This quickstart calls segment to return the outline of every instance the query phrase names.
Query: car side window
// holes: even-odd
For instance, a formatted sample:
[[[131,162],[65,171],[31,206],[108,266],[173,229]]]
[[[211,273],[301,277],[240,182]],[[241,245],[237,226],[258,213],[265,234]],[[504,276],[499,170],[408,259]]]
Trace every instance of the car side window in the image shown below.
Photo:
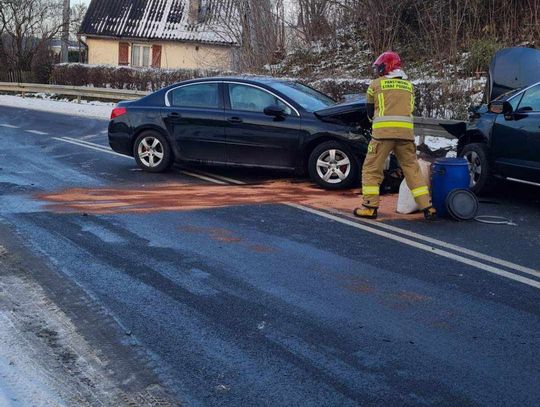
[[[169,101],[171,106],[176,107],[204,108],[217,109],[219,108],[219,84],[215,83],[204,83],[206,84],[191,85],[180,87],[172,90],[169,94]]]
[[[534,111],[535,112],[540,112],[540,85],[538,85],[525,91],[522,98],[518,109]]]
[[[265,108],[272,105],[277,105],[283,107],[285,111],[289,116],[292,112],[290,108],[278,98],[270,93],[260,89],[250,86],[235,84],[229,84],[229,92],[232,110],[255,112],[263,113]]]
[[[513,111],[516,111],[518,108],[520,102],[523,96],[523,94],[519,94],[521,95],[516,96],[509,101],[513,109]]]

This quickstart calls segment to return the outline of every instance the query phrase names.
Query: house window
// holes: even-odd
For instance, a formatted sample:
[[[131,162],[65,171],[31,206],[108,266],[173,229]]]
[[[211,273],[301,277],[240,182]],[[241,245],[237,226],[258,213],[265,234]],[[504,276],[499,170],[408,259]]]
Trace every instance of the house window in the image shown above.
[[[150,67],[151,46],[147,45],[137,44],[132,44],[131,63],[132,67]]]

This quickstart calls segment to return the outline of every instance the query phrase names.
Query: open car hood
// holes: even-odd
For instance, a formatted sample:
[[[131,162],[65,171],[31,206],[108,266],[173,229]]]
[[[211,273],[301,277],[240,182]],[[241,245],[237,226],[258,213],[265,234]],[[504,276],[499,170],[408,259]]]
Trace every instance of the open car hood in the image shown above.
[[[314,113],[320,120],[352,127],[356,127],[369,128],[369,120],[367,119],[366,104],[366,99],[364,95],[360,95],[360,96],[315,112]]]
[[[516,89],[526,87],[540,81],[540,50],[522,47],[502,49],[496,53],[491,62],[489,71],[488,96],[488,102],[507,92]]]

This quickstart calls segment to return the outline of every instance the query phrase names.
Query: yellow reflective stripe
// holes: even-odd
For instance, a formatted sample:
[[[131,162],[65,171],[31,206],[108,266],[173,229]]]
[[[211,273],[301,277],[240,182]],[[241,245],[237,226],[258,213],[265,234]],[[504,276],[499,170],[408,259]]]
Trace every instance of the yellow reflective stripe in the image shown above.
[[[413,123],[401,122],[388,121],[388,122],[383,121],[383,122],[374,123],[372,127],[373,129],[390,128],[395,128],[414,129],[414,125]]]
[[[397,79],[386,79],[381,81],[381,87],[383,91],[390,90],[400,90],[407,91],[411,93],[413,93],[413,86],[411,82],[405,80]]]
[[[382,93],[378,95],[379,106],[378,107],[379,114],[377,115],[380,117],[384,116],[385,111],[385,107],[384,103],[385,103],[384,99],[384,95]]]
[[[379,195],[380,193],[380,191],[379,186],[363,186],[362,191],[363,195]]]
[[[423,186],[412,190],[412,195],[416,198],[421,197],[419,196],[429,195],[429,190],[427,186]]]
[[[374,92],[373,88],[369,87],[367,91],[367,94],[371,96],[375,95],[374,94]]]
[[[387,115],[389,116],[379,117],[374,119],[374,123],[383,122],[397,122],[414,123],[414,120],[412,116],[405,116],[391,115]]]

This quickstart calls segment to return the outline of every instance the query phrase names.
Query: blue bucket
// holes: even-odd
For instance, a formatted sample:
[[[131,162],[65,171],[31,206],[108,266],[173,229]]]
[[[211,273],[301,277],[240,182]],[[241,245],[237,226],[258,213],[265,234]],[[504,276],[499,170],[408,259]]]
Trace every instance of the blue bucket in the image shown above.
[[[449,216],[446,205],[446,200],[451,191],[458,189],[469,189],[470,185],[469,165],[467,160],[462,158],[443,158],[438,160],[433,164],[432,171],[432,195],[433,205],[441,217]]]

